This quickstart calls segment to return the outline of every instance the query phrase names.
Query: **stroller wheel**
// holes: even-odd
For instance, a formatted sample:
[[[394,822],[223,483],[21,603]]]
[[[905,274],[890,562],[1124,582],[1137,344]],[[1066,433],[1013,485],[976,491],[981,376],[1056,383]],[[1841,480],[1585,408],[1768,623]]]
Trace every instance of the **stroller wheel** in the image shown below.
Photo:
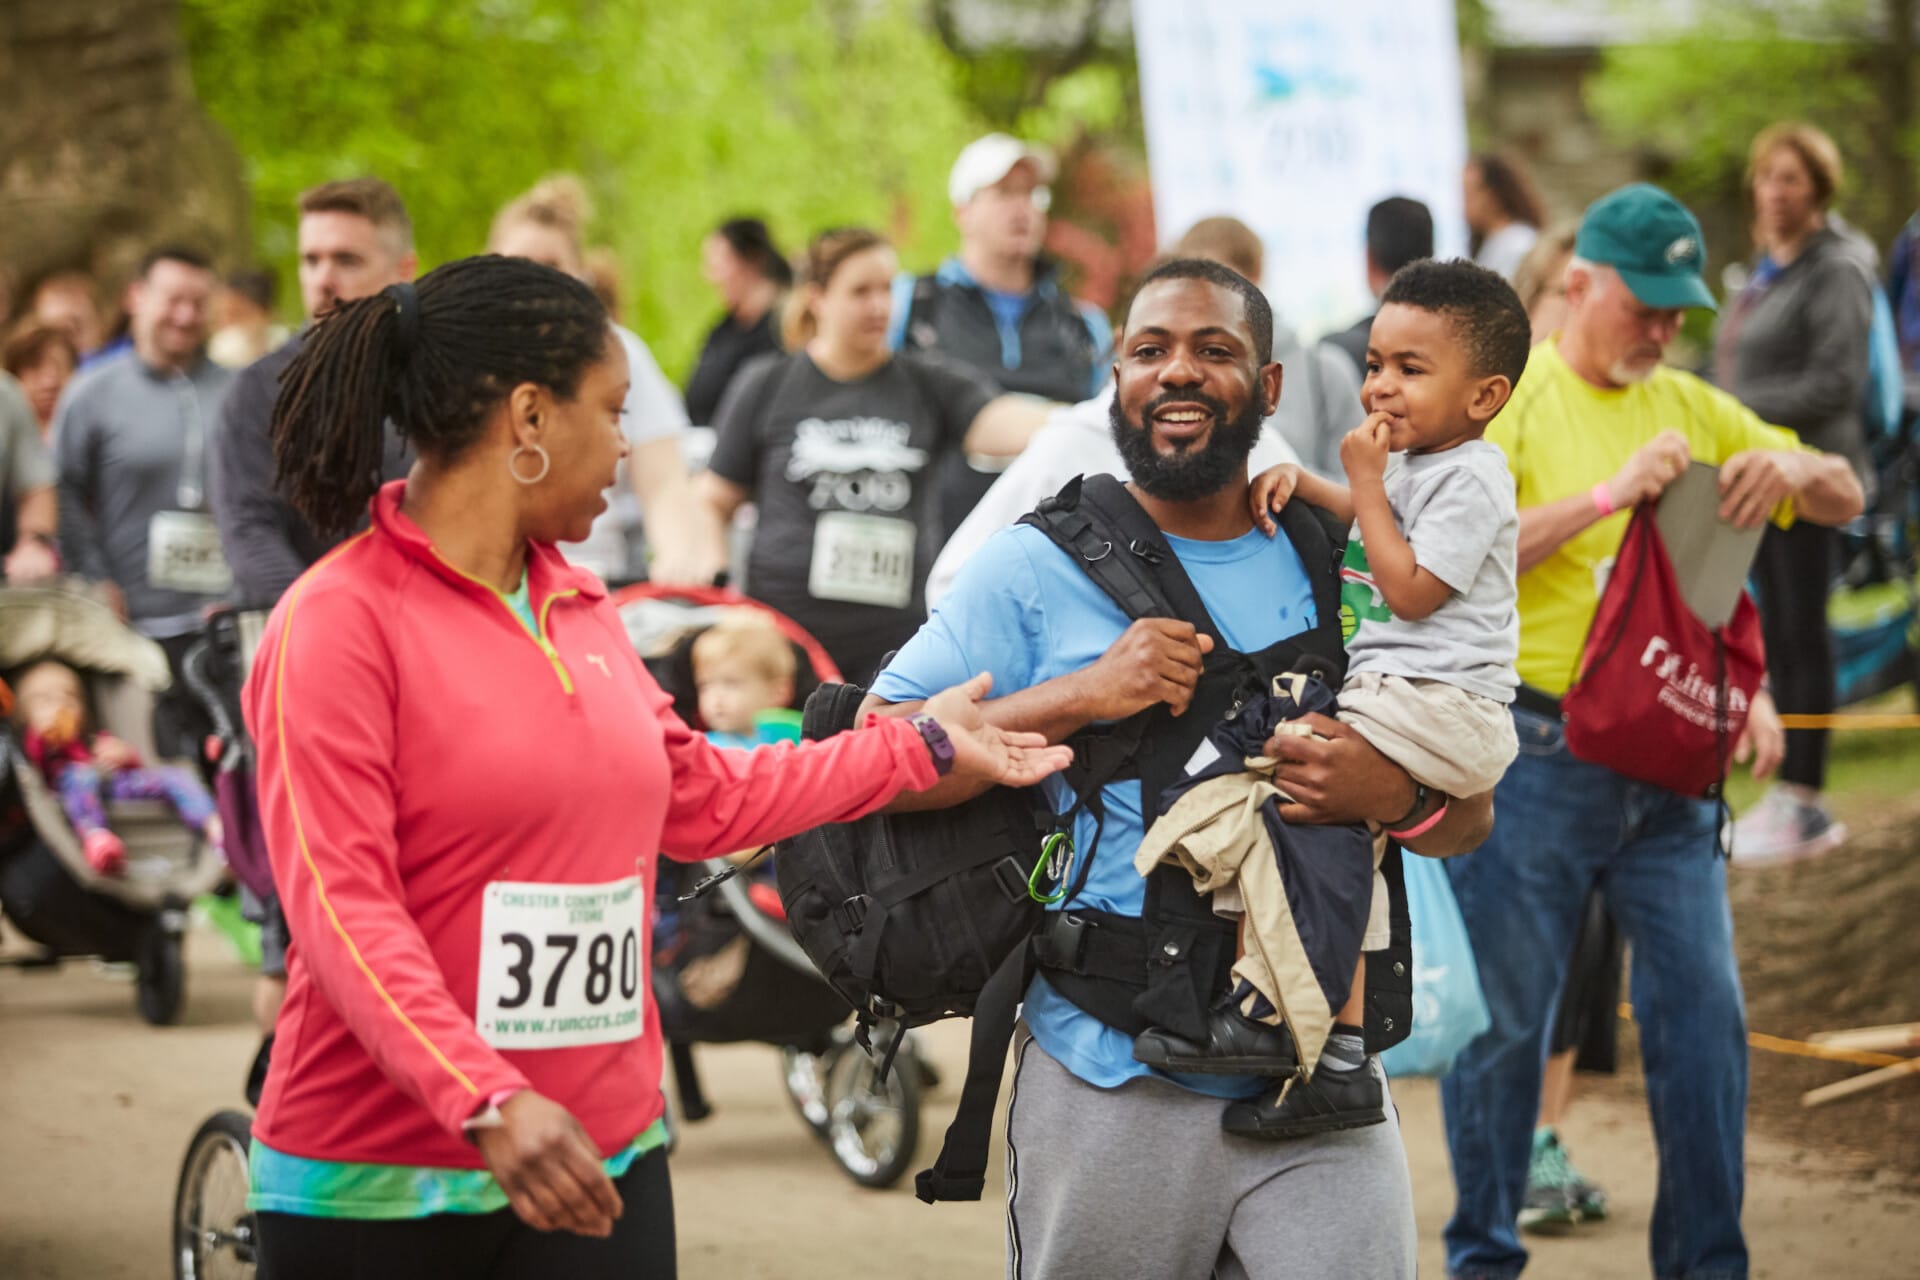
[[[783,1080],[789,1097],[798,1113],[816,1137],[825,1139],[830,1116],[825,1093],[826,1082],[832,1067],[850,1046],[850,1039],[843,1040],[837,1032],[834,1042],[819,1053],[812,1053],[790,1046],[782,1047]]]
[[[183,913],[168,907],[150,922],[138,944],[136,994],[137,1006],[142,1019],[155,1026],[171,1025],[178,1020],[184,997]]]
[[[174,1209],[174,1280],[250,1280],[255,1274],[255,1220],[246,1207],[249,1179],[248,1159],[251,1120],[246,1114],[223,1110],[209,1117],[193,1137],[182,1165]]]
[[[898,1182],[916,1156],[920,1133],[921,1064],[913,1038],[906,1031],[890,1030],[885,1036],[904,1036],[886,1080],[879,1080],[879,1070],[888,1048],[886,1037],[876,1035],[872,1056],[849,1044],[828,1057],[822,1084],[827,1117],[823,1135],[836,1161],[855,1182],[871,1188],[888,1188]]]

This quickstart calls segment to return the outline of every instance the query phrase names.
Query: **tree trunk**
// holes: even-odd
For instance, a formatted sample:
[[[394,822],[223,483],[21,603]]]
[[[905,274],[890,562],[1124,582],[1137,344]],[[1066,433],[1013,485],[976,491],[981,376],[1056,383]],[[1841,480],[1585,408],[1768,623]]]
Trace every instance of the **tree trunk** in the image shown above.
[[[231,143],[202,111],[193,93],[176,0],[5,0],[0,3],[0,265],[24,289],[46,273],[67,267],[88,270],[111,292],[129,277],[143,252],[164,241],[191,244],[224,262],[247,257],[249,208],[241,160]]]

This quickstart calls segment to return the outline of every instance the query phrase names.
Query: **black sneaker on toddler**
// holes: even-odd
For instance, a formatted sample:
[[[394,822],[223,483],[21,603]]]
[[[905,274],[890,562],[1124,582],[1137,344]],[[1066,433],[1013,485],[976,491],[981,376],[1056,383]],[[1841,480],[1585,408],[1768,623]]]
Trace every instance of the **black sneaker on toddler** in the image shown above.
[[[1229,1104],[1223,1115],[1223,1129],[1236,1135],[1271,1140],[1284,1140],[1364,1127],[1384,1122],[1384,1092],[1378,1068],[1370,1057],[1355,1065],[1338,1065],[1324,1054],[1310,1076],[1296,1080],[1278,1101],[1268,1096]]]
[[[1269,1076],[1287,1076],[1298,1070],[1298,1059],[1291,1032],[1283,1026],[1265,1024],[1245,1016],[1230,997],[1215,1003],[1208,1015],[1207,1039],[1198,1042],[1161,1027],[1151,1027],[1136,1037],[1132,1054],[1138,1062],[1169,1072]]]

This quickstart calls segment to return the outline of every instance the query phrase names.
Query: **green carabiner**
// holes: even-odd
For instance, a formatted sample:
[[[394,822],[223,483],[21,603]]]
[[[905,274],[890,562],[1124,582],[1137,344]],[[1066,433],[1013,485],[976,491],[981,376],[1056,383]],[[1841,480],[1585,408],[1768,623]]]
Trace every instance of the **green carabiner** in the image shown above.
[[[1048,834],[1042,845],[1041,855],[1029,877],[1027,890],[1031,899],[1044,905],[1050,905],[1060,901],[1067,894],[1067,872],[1071,868],[1074,852],[1070,835],[1062,830]],[[1038,888],[1043,877],[1055,881],[1056,887],[1051,894],[1043,895]],[[1064,848],[1064,858],[1060,855]]]

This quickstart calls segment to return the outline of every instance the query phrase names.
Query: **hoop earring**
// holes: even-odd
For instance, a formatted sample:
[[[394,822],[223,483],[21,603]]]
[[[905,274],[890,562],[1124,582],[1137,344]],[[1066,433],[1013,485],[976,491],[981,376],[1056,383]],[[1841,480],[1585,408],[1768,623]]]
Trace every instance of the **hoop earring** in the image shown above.
[[[514,480],[520,484],[530,486],[540,483],[549,474],[551,458],[543,446],[535,445],[530,448],[523,446],[517,446],[508,459],[508,469]],[[538,473],[530,477],[521,475],[517,468],[516,459],[524,453],[537,454],[540,460]]]

